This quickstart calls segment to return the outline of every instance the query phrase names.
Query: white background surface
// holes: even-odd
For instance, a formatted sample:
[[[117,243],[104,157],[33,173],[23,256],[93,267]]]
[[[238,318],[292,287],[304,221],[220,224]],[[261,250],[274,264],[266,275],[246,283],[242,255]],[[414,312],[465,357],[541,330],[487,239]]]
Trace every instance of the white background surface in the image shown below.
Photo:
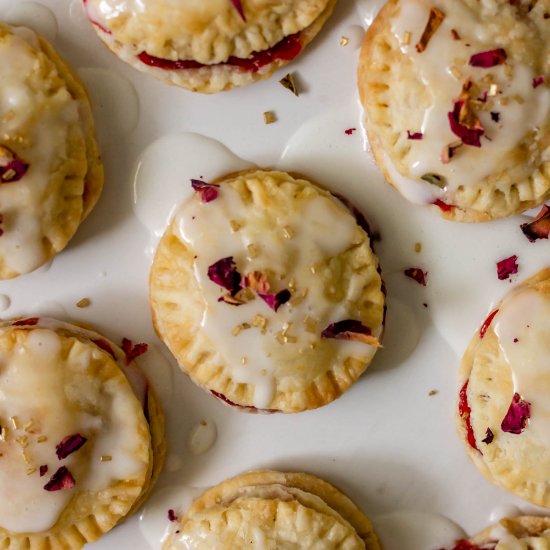
[[[92,95],[106,168],[106,186],[99,204],[67,248],[47,269],[0,284],[0,293],[10,297],[12,306],[1,315],[5,318],[40,313],[91,323],[115,341],[125,337],[150,343],[151,350],[145,358],[148,373],[163,402],[168,419],[169,464],[140,522],[138,514],[93,545],[102,550],[149,548],[144,535],[160,541],[168,508],[180,508],[193,487],[206,487],[245,470],[262,467],[313,472],[339,486],[382,526],[381,516],[401,510],[445,515],[470,533],[487,526],[492,515],[514,504],[525,512],[533,508],[489,484],[470,464],[456,435],[453,415],[456,409],[458,357],[491,306],[511,285],[497,280],[495,262],[517,253],[521,280],[549,261],[549,242],[529,243],[519,230],[521,217],[489,225],[467,226],[443,222],[433,211],[409,204],[384,183],[364,146],[355,82],[360,29],[373,7],[368,0],[341,0],[331,22],[297,61],[268,81],[215,96],[204,96],[169,87],[120,63],[101,43],[83,16],[81,0],[40,0],[56,17],[58,32],[49,13],[21,0],[0,0],[0,17],[40,28],[53,35],[56,48],[84,78]],[[385,346],[361,380],[339,400],[319,410],[295,415],[247,415],[225,407],[182,376],[153,332],[147,299],[152,236],[135,215],[134,176],[141,156],[158,138],[183,132],[195,132],[218,140],[242,158],[264,167],[281,167],[298,171],[354,200],[383,237],[377,248],[388,291],[388,316]],[[190,152],[183,150],[177,159],[159,161],[158,175],[137,198],[139,212],[151,201],[151,212],[167,217],[175,201],[188,195],[189,178],[203,174],[183,173]],[[216,423],[218,435],[215,445],[204,455],[193,455],[186,444],[191,430],[204,418]],[[416,542],[397,545],[386,538],[386,550],[436,550],[442,541]],[[420,267],[430,272],[426,289],[403,276],[403,268]],[[302,92],[298,99],[277,83],[289,70],[295,74]],[[200,159],[206,175],[222,175],[209,154]],[[275,111],[279,122],[265,126],[263,111]],[[74,305],[83,297],[91,298],[91,307],[81,310]],[[429,515],[416,518],[422,529],[433,524]],[[351,39],[345,48],[338,44],[343,34]],[[415,242],[422,242],[422,253],[414,253]],[[350,137],[344,133],[346,128],[358,128]]]

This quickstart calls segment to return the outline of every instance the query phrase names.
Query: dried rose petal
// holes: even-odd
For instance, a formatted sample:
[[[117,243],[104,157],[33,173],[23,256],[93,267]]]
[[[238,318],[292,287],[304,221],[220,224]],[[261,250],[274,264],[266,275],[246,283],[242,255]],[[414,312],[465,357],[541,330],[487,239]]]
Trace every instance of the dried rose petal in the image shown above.
[[[351,135],[358,129],[354,128],[349,128],[345,130],[345,134],[347,135]]]
[[[370,328],[364,325],[360,321],[348,319],[331,324],[321,332],[322,338],[360,341],[364,343],[378,347],[381,347],[379,340],[373,336]]]
[[[467,389],[469,380],[467,380],[460,390],[459,397],[459,414],[465,423],[466,427],[467,435],[467,440],[472,448],[478,451],[474,433],[472,428],[470,414],[471,416],[471,409],[468,402],[467,395]]]
[[[480,97],[477,98],[477,100],[483,103],[486,103],[488,99],[488,92],[489,91],[485,90]]]
[[[482,52],[472,55],[469,61],[469,65],[475,67],[485,68],[489,68],[505,63],[507,59],[507,55],[504,49],[500,48],[496,49]]]
[[[34,326],[38,324],[39,322],[39,318],[34,317],[36,318],[30,318],[18,320],[11,323],[12,326]]]
[[[174,510],[173,509],[169,509],[168,512],[168,518],[170,522],[174,522],[178,521],[178,518]]]
[[[453,546],[452,550],[494,550],[495,545],[489,546],[485,545],[481,548],[465,539],[462,539],[455,542],[455,546]]]
[[[191,184],[194,191],[198,193],[200,197],[202,202],[206,203],[210,202],[214,200],[218,197],[219,191],[219,186],[217,185],[208,183],[201,180],[191,179]]]
[[[488,444],[492,443],[492,442],[494,439],[494,435],[491,429],[489,428],[487,428],[486,432],[485,437],[482,441],[483,443]]]
[[[258,296],[268,304],[268,306],[276,312],[280,306],[288,302],[291,298],[291,294],[289,290],[285,289],[276,294],[266,294],[258,293]]]
[[[423,286],[427,286],[427,277],[428,273],[419,268],[409,268],[404,271],[404,275],[414,280],[419,284]]]
[[[12,150],[5,146],[0,145],[0,182],[1,184],[17,182],[23,178],[29,169],[29,165],[21,159],[17,157],[15,153]]]
[[[228,295],[224,295],[218,299],[218,302],[223,302],[229,305],[236,306],[244,305],[247,302],[235,296]]]
[[[449,144],[445,146],[441,154],[441,163],[445,164],[449,163],[451,159],[455,156],[457,151],[464,145],[462,141],[458,140]]]
[[[455,40],[459,40],[461,39],[460,35],[457,30],[453,28],[452,30],[451,28],[451,35],[454,41]]]
[[[485,334],[492,322],[492,321],[499,311],[498,309],[497,309],[490,313],[490,314],[484,322],[480,329],[479,333],[480,335],[480,339],[484,339],[482,338],[486,335]]]
[[[523,401],[518,393],[515,393],[511,404],[506,415],[501,424],[502,431],[514,434],[521,434],[527,425],[527,422],[531,415],[531,405],[529,402]]]
[[[530,242],[534,242],[538,239],[548,239],[550,232],[550,207],[544,204],[541,210],[535,219],[531,222],[523,224],[520,227],[523,232]]]
[[[63,460],[73,453],[77,451],[86,443],[87,440],[88,439],[79,434],[74,434],[64,438],[60,443],[56,445],[56,453],[59,460]]]
[[[517,254],[510,257],[497,262],[496,266],[497,268],[497,275],[499,280],[506,280],[512,275],[517,273],[519,268],[517,262],[518,258]]]
[[[241,289],[241,281],[242,277],[238,271],[235,263],[233,257],[227,257],[218,261],[209,267],[207,274],[211,281],[229,291],[233,297]]]
[[[481,143],[480,138],[485,134],[485,130],[480,121],[470,109],[467,101],[460,99],[455,101],[453,111],[448,113],[448,118],[452,132],[460,138],[464,144],[476,147],[481,147]]]
[[[410,140],[422,140],[423,138],[423,133],[421,132],[412,132],[409,130],[407,130],[407,139]]]
[[[123,338],[122,343],[122,348],[125,354],[126,365],[128,365],[138,357],[144,354],[148,351],[148,344],[144,343],[139,343],[134,345],[132,341],[126,338]]]
[[[267,276],[263,272],[259,271],[255,271],[248,274],[244,277],[244,286],[259,294],[268,294],[270,289],[270,285]]]
[[[73,488],[75,485],[75,481],[72,475],[68,469],[64,465],[57,470],[51,478],[49,482],[44,486],[44,490],[51,492],[69,489]]]
[[[496,123],[500,122],[500,113],[498,112],[491,111],[490,114],[492,121],[496,122]]]
[[[252,412],[273,413],[280,412],[276,409],[259,409],[253,406],[244,405],[240,405],[230,400],[224,395],[214,390],[210,390],[210,393],[223,402],[228,405],[232,407],[237,407],[237,408]]]
[[[115,359],[116,359],[113,349],[107,341],[103,339],[97,339],[91,341],[98,347],[109,354],[110,355]]]
[[[40,477],[41,477],[45,476],[48,471],[48,466],[46,465],[42,465],[39,467],[39,471]]]
[[[246,17],[240,0],[230,0],[233,5],[239,14],[242,20],[246,22]]]
[[[535,89],[545,83],[545,77],[546,76],[542,75],[534,78],[533,77],[532,83],[532,87],[535,88]]]
[[[433,7],[430,11],[429,18],[427,24],[419,41],[416,45],[416,49],[419,54],[425,51],[429,42],[435,33],[442,23],[445,18],[445,14],[437,8]]]

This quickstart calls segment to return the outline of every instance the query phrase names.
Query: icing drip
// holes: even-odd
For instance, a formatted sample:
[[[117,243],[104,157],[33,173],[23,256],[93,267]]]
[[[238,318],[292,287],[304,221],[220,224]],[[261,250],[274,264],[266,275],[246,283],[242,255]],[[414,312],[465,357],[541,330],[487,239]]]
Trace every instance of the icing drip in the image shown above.
[[[473,54],[496,48],[494,40],[477,14],[462,3],[454,0],[438,0],[435,5],[447,15],[422,54],[415,49],[425,28],[430,10],[435,4],[430,0],[402,0],[399,14],[393,22],[392,32],[401,45],[401,50],[414,64],[431,97],[420,127],[409,130],[423,133],[423,139],[410,141],[411,151],[406,160],[409,178],[399,175],[395,182],[410,200],[423,204],[441,197],[441,189],[420,179],[425,174],[438,174],[446,179],[445,191],[451,195],[459,186],[477,184],[496,171],[510,153],[525,137],[545,122],[550,111],[550,90],[542,86],[535,89],[532,84],[535,75],[530,67],[510,60],[505,64],[489,68],[470,67],[467,62]],[[487,100],[476,106],[475,111],[487,133],[481,139],[481,148],[463,145],[458,154],[445,164],[440,159],[444,147],[460,139],[450,130],[448,115],[453,109],[453,101],[459,97],[464,83],[469,79],[482,89],[481,96],[488,91]],[[454,40],[450,32],[457,29],[461,40]],[[393,173],[398,171],[386,159],[386,167]],[[491,111],[498,113],[498,121],[492,120]],[[416,188],[411,184],[416,181]]]
[[[312,198],[301,211],[281,212],[277,227],[268,227],[261,214],[250,220],[251,213],[237,192],[228,185],[222,187],[218,198],[210,203],[202,203],[196,196],[184,204],[174,222],[181,239],[196,252],[195,275],[205,300],[202,327],[216,345],[236,382],[251,384],[255,386],[254,407],[261,409],[268,408],[275,391],[274,371],[286,364],[293,364],[318,345],[339,360],[352,356],[367,360],[374,354],[374,348],[360,342],[319,340],[320,332],[331,323],[351,317],[346,302],[352,303],[361,293],[361,288],[348,288],[348,295],[338,300],[332,299],[320,277],[312,277],[312,267],[343,252],[354,244],[358,230],[354,218],[335,201],[324,197]],[[274,293],[296,285],[294,296],[304,296],[303,301],[292,300],[274,312],[260,297],[237,307],[217,301],[225,292],[208,278],[208,267],[231,254],[242,276],[255,271],[275,274],[269,279]],[[234,229],[239,220],[245,220],[242,228]],[[250,253],[251,247],[258,249],[258,255]]]

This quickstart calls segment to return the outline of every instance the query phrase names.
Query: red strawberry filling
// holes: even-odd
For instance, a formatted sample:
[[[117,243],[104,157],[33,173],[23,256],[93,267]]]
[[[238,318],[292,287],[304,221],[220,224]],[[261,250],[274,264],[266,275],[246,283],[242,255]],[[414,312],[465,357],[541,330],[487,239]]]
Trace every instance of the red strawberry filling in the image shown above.
[[[254,412],[271,413],[280,412],[276,409],[259,409],[253,406],[244,405],[240,405],[230,400],[224,395],[214,390],[210,390],[211,394],[226,404],[232,407],[236,407],[247,411]]]
[[[265,66],[277,61],[289,61],[295,58],[302,51],[303,45],[299,33],[285,37],[282,41],[272,47],[261,52],[255,52],[248,58],[240,58],[232,56],[225,62],[209,65],[203,64],[193,60],[179,60],[175,61],[159,58],[151,55],[146,52],[139,53],[138,57],[141,62],[149,66],[165,70],[199,69],[203,67],[211,67],[227,65],[237,67],[245,71],[255,73]]]

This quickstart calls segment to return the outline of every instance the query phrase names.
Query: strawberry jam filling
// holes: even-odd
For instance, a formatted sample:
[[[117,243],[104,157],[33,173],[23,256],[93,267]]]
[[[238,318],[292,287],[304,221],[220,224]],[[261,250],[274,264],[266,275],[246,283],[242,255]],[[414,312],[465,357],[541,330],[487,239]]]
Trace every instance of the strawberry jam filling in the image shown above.
[[[480,452],[477,447],[475,438],[473,430],[471,423],[471,409],[468,403],[467,394],[467,389],[469,380],[467,380],[463,386],[460,391],[459,398],[459,412],[460,416],[463,420],[466,426],[467,434],[467,440],[471,447],[479,452]]]
[[[250,58],[240,58],[233,56],[229,57],[227,61],[211,65],[206,65],[193,60],[181,60],[173,61],[155,57],[145,52],[140,53],[138,57],[141,62],[149,66],[165,70],[174,70],[197,69],[205,67],[228,66],[237,67],[247,72],[255,73],[265,66],[277,61],[289,61],[295,58],[301,51],[303,47],[299,33],[288,36],[274,46],[261,52],[254,52]]]

